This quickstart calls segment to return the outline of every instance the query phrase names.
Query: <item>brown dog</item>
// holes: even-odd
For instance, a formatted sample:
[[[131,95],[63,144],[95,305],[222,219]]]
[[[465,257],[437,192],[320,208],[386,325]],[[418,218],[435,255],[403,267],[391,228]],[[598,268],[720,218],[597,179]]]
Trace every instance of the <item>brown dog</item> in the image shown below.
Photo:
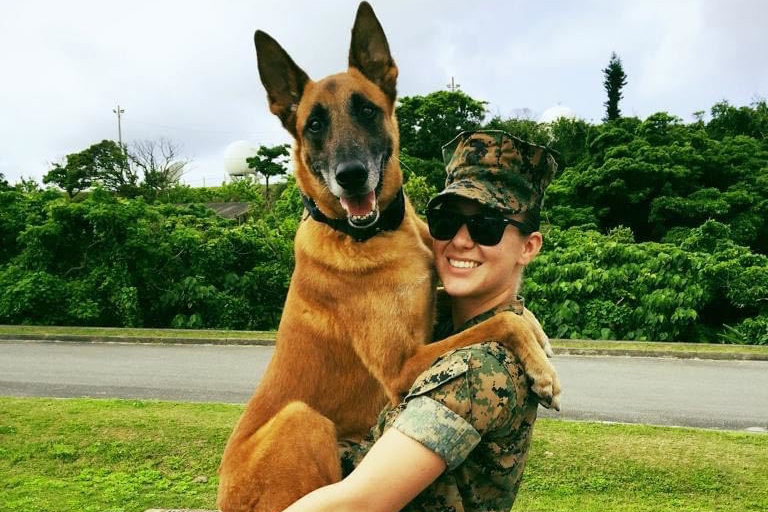
[[[271,110],[294,137],[295,176],[311,216],[300,224],[295,241],[295,268],[279,328],[275,353],[264,377],[230,437],[221,462],[218,506],[225,512],[279,511],[313,489],[338,481],[341,475],[336,438],[362,438],[388,399],[396,404],[418,375],[445,352],[493,338],[515,350],[534,383],[533,390],[544,400],[557,404],[559,383],[542,347],[549,343],[532,315],[500,314],[444,341],[428,344],[433,326],[435,278],[431,245],[425,226],[401,192],[402,178],[398,163],[398,129],[394,114],[397,71],[382,29],[369,4],[360,4],[352,34],[348,71],[313,82],[271,37],[257,30],[255,37],[260,77],[267,91]]]

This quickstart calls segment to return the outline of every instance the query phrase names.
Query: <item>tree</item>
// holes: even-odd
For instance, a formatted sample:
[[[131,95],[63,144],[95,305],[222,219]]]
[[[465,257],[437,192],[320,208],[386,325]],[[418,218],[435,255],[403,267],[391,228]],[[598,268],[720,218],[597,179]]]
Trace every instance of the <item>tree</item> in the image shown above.
[[[10,187],[7,181],[6,181],[3,173],[0,173],[0,191],[6,190],[10,188]]]
[[[713,121],[706,125],[699,121],[689,124],[665,112],[656,112],[643,121],[630,117],[623,117],[609,123],[582,128],[563,126],[566,130],[552,133],[557,139],[556,149],[565,151],[567,166],[547,191],[544,218],[561,227],[580,226],[591,223],[604,230],[620,226],[630,227],[638,241],[663,241],[675,244],[686,233],[711,218],[728,226],[731,240],[759,252],[768,254],[768,225],[764,220],[768,214],[768,146],[760,134],[762,103],[756,103],[751,107],[733,107],[723,102],[713,108]]]
[[[84,161],[85,159],[78,153],[66,156],[66,164],[62,165],[58,163],[54,163],[52,168],[42,179],[44,184],[53,183],[65,191],[71,200],[78,193],[90,187],[93,179],[93,173],[91,167]]]
[[[507,119],[503,119],[499,116],[495,116],[482,128],[487,129],[493,129],[502,130],[526,141],[541,145],[548,145],[551,141],[551,131],[547,125],[528,118],[514,117]]]
[[[150,140],[133,141],[128,152],[128,157],[132,165],[143,172],[143,180],[141,184],[141,189],[147,199],[153,200],[162,194],[167,192],[173,187],[178,184],[190,161],[179,157],[180,147],[168,139],[162,138],[158,141]]]
[[[721,139],[727,136],[746,135],[758,139],[768,140],[768,103],[763,99],[752,103],[751,107],[747,106],[737,107],[733,106],[727,101],[718,102],[711,109],[712,120],[707,124],[707,130],[713,138]]]
[[[571,119],[562,117],[549,124],[551,139],[547,145],[559,153],[558,163],[563,171],[566,166],[574,166],[588,156],[588,142],[592,129],[592,125],[581,119]]]
[[[621,91],[627,82],[627,77],[624,71],[620,58],[613,51],[608,66],[603,70],[604,80],[603,84],[609,99],[603,104],[606,108],[606,115],[603,121],[613,121],[620,118],[619,102],[623,96]]]
[[[108,189],[123,195],[134,196],[137,189],[138,176],[130,168],[128,159],[123,151],[114,141],[104,140],[78,153],[67,155],[65,164],[54,163],[52,168],[43,178],[43,183],[53,183],[66,191],[71,200],[79,192],[88,188],[95,182],[100,182]]]
[[[486,114],[486,102],[477,100],[460,91],[437,91],[424,96],[403,97],[399,100],[396,112],[399,124],[401,151],[411,156],[423,159],[436,159],[442,161],[441,147],[452,139],[460,132],[479,128]]]
[[[247,158],[248,167],[253,169],[258,174],[262,175],[265,179],[265,203],[269,203],[269,179],[274,176],[285,175],[287,171],[286,165],[289,154],[289,144],[283,144],[271,147],[260,146],[256,156]]]
[[[90,147],[87,151],[94,153],[94,181],[101,183],[105,189],[114,192],[123,197],[135,197],[140,194],[138,185],[139,177],[138,172],[133,168],[126,152],[116,142],[109,140],[105,140],[100,143]]]
[[[41,187],[33,177],[26,178],[22,175],[19,180],[14,186],[13,188],[18,191],[22,193],[30,194],[35,193],[41,191]]]

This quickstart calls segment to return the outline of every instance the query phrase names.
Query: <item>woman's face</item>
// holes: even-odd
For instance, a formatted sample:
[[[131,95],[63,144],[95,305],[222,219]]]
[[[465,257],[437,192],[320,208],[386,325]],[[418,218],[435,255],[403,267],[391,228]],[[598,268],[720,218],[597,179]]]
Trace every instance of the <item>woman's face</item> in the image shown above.
[[[496,245],[490,246],[480,245],[474,242],[468,232],[467,226],[463,225],[452,239],[444,241],[434,240],[433,244],[436,261],[436,268],[447,293],[454,298],[462,298],[491,303],[500,300],[512,299],[517,292],[521,271],[537,254],[541,246],[541,234],[537,232],[523,236],[515,226],[506,226],[502,240]],[[462,199],[445,203],[442,207],[466,215],[474,215],[483,212],[482,207],[474,201]]]

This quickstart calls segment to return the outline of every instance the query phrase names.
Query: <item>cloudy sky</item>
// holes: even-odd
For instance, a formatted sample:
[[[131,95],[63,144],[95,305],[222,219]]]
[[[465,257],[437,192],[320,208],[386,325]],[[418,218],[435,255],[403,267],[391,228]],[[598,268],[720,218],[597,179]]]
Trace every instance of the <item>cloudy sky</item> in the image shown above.
[[[267,109],[265,93],[258,79],[252,36],[255,29],[263,29],[277,39],[313,79],[345,69],[350,32],[358,0],[221,0],[217,1],[175,0],[87,1],[3,0],[0,6],[0,171],[12,183],[22,176],[40,179],[54,162],[106,138],[117,139],[116,105],[125,110],[122,126],[123,140],[171,138],[194,163],[183,181],[193,185],[220,184],[225,178],[223,151],[234,140],[248,140],[257,145],[286,142],[290,139]],[[722,98],[741,106],[768,95],[768,0],[546,0],[536,1],[372,0],[372,4],[384,28],[400,71],[399,94],[418,95],[445,88],[453,76],[467,94],[489,102],[489,113],[510,117],[527,111],[536,118],[555,105],[569,106],[582,119],[599,120],[603,114],[602,73],[613,50],[622,58],[628,81],[620,107],[625,114],[643,117],[662,109],[690,121],[693,111],[706,110]]]

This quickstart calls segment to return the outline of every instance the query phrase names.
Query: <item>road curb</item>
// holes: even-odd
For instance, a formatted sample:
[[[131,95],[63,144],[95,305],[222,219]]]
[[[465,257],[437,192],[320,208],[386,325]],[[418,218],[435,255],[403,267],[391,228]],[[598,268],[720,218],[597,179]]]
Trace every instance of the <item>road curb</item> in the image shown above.
[[[57,342],[103,343],[175,344],[189,344],[256,346],[275,346],[275,338],[209,338],[175,337],[109,336],[70,335],[58,334],[0,334],[0,341],[34,341]],[[648,357],[661,357],[685,359],[726,360],[768,361],[768,353],[716,352],[645,349],[557,347],[557,340],[553,340],[553,352],[557,355],[599,356]]]
[[[768,361],[768,354],[754,353],[756,354],[728,352],[706,352],[684,351],[645,350],[627,349],[609,349],[553,347],[555,355],[607,356],[646,357],[662,357],[684,359],[730,360],[761,361]]]

